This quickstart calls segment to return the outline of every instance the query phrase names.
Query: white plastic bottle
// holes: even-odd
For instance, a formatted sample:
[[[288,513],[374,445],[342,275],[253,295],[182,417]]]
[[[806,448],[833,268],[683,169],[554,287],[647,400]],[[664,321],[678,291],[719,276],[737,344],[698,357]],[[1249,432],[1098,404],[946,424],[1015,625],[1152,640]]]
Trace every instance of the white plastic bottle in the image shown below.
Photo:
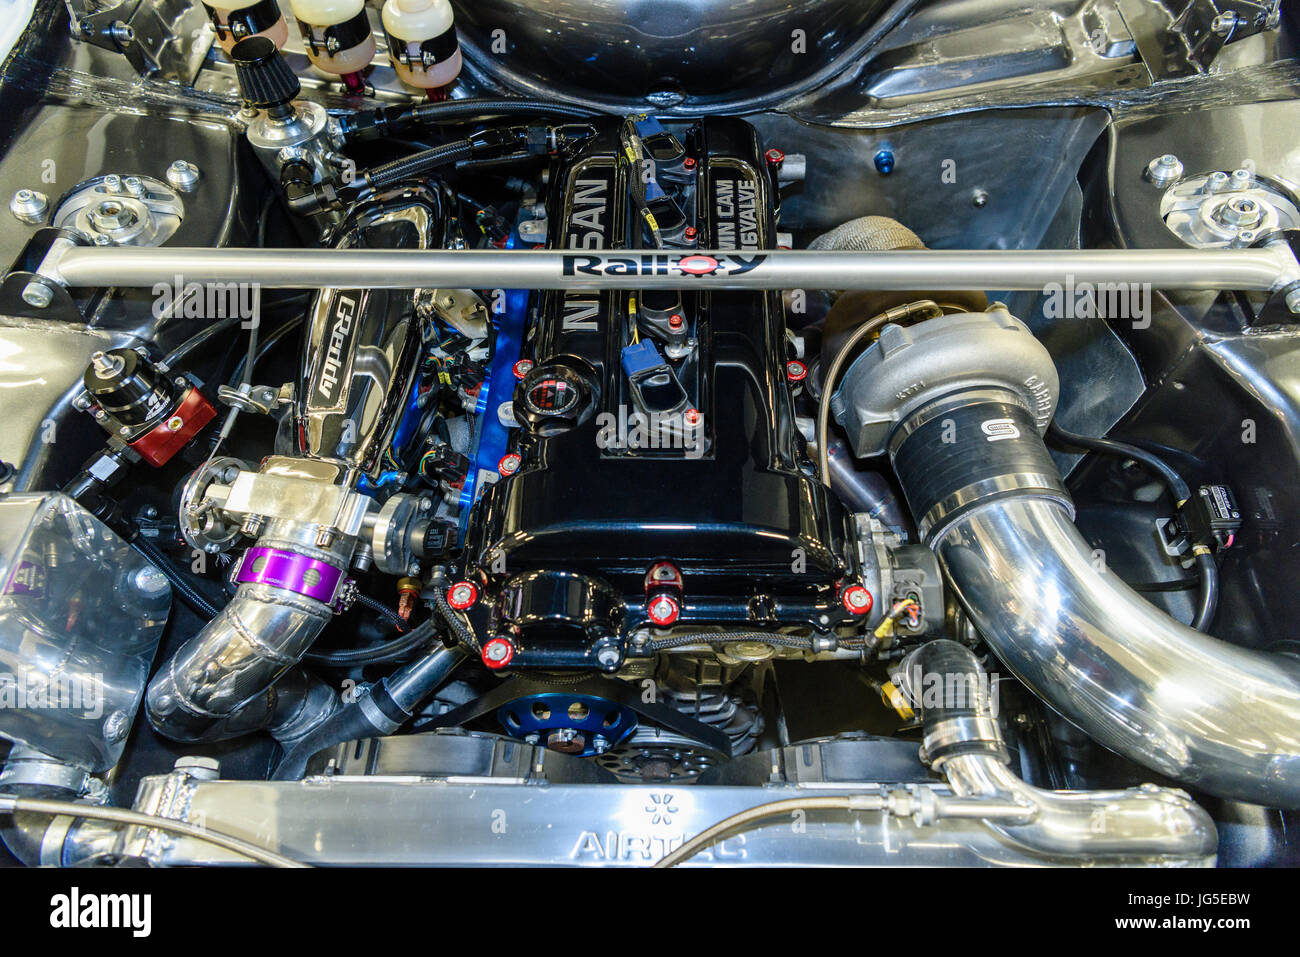
[[[282,48],[288,37],[288,28],[277,0],[206,0],[202,4],[214,27],[218,44],[228,54],[237,42],[247,37],[257,35],[266,36],[274,42],[277,48]]]
[[[360,74],[374,59],[376,44],[365,7],[365,0],[290,0],[290,8],[299,25],[309,60],[323,72],[339,75],[350,91],[361,92],[365,86]]]
[[[446,86],[458,76],[462,67],[462,57],[456,37],[453,12],[449,0],[386,0],[382,10],[382,21],[388,38],[389,54],[396,72],[402,81],[414,87],[430,90]]]

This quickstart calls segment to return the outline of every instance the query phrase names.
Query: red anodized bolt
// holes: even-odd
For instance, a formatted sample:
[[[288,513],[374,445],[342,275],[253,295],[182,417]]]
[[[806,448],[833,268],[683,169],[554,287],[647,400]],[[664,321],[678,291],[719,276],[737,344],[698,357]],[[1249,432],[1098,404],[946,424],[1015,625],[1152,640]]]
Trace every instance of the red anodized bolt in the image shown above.
[[[796,359],[787,361],[786,368],[788,380],[793,383],[801,382],[806,379],[808,372],[807,366],[801,361]]]
[[[684,324],[684,319],[679,313],[673,313],[668,318],[668,324],[671,329],[678,330],[682,328]]]
[[[845,587],[841,593],[841,600],[846,610],[851,614],[858,616],[867,615],[871,610],[874,603],[873,596],[867,588],[860,584],[852,584]]]
[[[509,639],[502,637],[494,637],[484,644],[481,656],[484,664],[488,667],[497,670],[504,668],[510,663],[515,653],[514,645]]]
[[[505,455],[501,458],[498,464],[498,471],[503,476],[508,476],[513,474],[519,469],[522,460],[520,454],[511,452]]]
[[[452,585],[447,594],[447,603],[455,610],[462,611],[466,610],[474,605],[478,598],[478,588],[470,581],[461,581]]]
[[[680,606],[675,599],[667,595],[661,595],[653,598],[647,609],[647,615],[654,624],[661,627],[669,626],[677,620],[680,614]]]
[[[512,372],[517,379],[523,379],[534,366],[533,360],[524,358],[515,362],[512,368]]]
[[[781,150],[777,148],[769,148],[764,155],[768,162],[774,166],[778,166],[785,160],[785,153]]]

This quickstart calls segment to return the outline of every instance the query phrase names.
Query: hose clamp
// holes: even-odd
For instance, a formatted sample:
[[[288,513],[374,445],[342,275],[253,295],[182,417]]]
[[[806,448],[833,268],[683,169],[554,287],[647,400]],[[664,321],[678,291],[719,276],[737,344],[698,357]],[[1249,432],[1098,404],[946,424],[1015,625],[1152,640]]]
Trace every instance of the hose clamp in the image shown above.
[[[237,584],[252,583],[274,586],[332,606],[344,576],[344,571],[316,558],[275,548],[256,546],[246,550],[234,580]]]
[[[1005,754],[1000,730],[995,719],[987,715],[958,715],[944,718],[927,727],[922,744],[922,755],[934,765],[953,753],[975,751],[983,753],[992,753],[1005,760]]]

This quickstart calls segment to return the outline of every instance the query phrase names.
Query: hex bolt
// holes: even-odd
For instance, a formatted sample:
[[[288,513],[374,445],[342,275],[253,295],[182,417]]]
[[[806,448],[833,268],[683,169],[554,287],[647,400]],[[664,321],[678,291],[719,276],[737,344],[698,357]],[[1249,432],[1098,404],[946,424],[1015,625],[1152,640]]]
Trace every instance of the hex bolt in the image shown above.
[[[1212,193],[1219,192],[1229,187],[1229,174],[1223,171],[1215,171],[1208,176],[1204,189],[1205,192]]]
[[[1300,284],[1297,284],[1285,294],[1285,303],[1292,314],[1300,315]]]
[[[1146,176],[1154,185],[1162,189],[1182,178],[1184,166],[1177,156],[1171,153],[1167,153],[1153,159],[1146,168]]]
[[[16,191],[11,201],[10,206],[11,211],[16,218],[23,222],[34,225],[43,223],[49,206],[48,198],[44,193],[25,188]]]
[[[186,192],[194,190],[197,186],[201,175],[199,167],[193,163],[183,159],[179,159],[172,162],[166,172],[166,178],[169,184],[179,190]]]
[[[53,300],[53,291],[47,284],[37,281],[30,281],[24,289],[22,295],[24,302],[36,308],[47,308]]]
[[[1231,177],[1232,188],[1237,189],[1245,189],[1250,187],[1254,180],[1254,176],[1250,170],[1243,168],[1238,168],[1232,172]]]

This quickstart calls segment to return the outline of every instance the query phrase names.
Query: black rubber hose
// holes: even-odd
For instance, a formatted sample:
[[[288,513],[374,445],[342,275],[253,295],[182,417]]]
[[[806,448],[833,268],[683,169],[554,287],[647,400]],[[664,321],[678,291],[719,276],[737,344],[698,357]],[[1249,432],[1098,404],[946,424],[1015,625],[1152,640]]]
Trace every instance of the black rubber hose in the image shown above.
[[[365,648],[330,651],[309,651],[303,657],[303,661],[326,666],[343,667],[384,662],[392,660],[430,640],[434,631],[434,620],[430,619],[410,631],[388,641]]]
[[[485,98],[454,100],[408,107],[394,107],[358,113],[341,119],[343,133],[350,139],[373,139],[395,135],[412,126],[442,122],[480,120],[491,117],[542,114],[585,119],[600,115],[600,112],[584,107],[546,100],[530,99],[498,99]]]
[[[147,561],[158,569],[168,580],[175,592],[189,607],[206,620],[211,620],[219,614],[218,609],[191,585],[181,573],[152,542],[142,537],[138,537],[130,543]]]
[[[1190,489],[1179,473],[1156,455],[1139,447],[1112,439],[1087,437],[1067,431],[1054,422],[1049,425],[1047,435],[1062,444],[1085,450],[1126,457],[1138,462],[1157,474],[1165,481],[1180,507],[1190,496]]]
[[[1109,439],[1085,437],[1063,429],[1054,422],[1048,428],[1047,435],[1062,444],[1091,451],[1127,457],[1145,466],[1163,479],[1180,508],[1190,497],[1191,493],[1187,483],[1174,468],[1153,453],[1130,444]],[[1210,627],[1217,609],[1219,589],[1218,569],[1211,553],[1197,549],[1195,559],[1199,575],[1199,594],[1197,612],[1190,626],[1203,633]]]
[[[1198,631],[1206,632],[1212,624],[1217,610],[1219,591],[1218,569],[1212,554],[1207,550],[1196,553],[1196,563],[1200,577],[1200,591],[1197,611],[1191,626]]]

